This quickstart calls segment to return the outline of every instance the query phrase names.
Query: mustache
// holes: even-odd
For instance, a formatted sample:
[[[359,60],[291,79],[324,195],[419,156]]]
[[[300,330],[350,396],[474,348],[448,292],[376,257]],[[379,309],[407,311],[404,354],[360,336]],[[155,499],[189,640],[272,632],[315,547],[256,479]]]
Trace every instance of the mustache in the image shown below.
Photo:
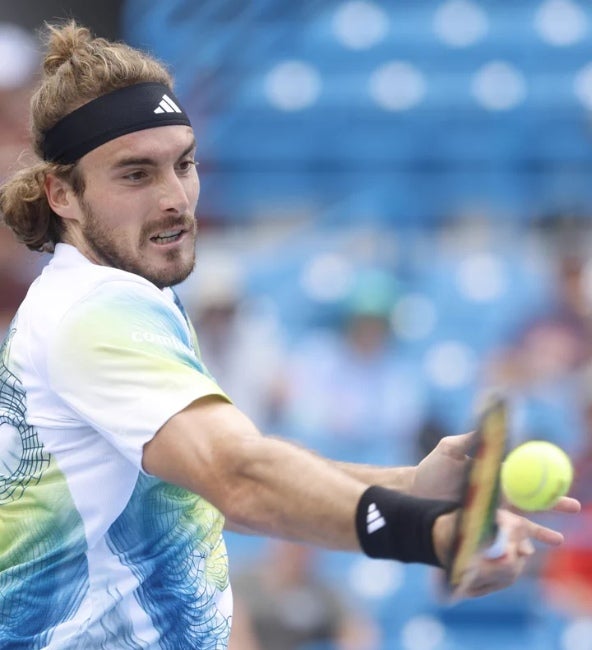
[[[154,233],[169,230],[181,229],[186,231],[197,230],[198,223],[196,215],[187,214],[183,215],[171,216],[144,226],[142,230],[142,236],[149,237],[154,235]]]

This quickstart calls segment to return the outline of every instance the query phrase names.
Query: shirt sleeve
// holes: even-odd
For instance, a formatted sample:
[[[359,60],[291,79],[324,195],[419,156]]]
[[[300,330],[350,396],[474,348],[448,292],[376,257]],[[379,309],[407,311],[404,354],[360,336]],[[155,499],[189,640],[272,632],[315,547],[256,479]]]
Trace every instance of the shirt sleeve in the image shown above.
[[[147,285],[123,281],[107,283],[95,289],[83,300],[75,304],[63,318],[48,353],[48,374],[50,386],[83,421],[95,429],[141,470],[142,448],[169,419],[196,399],[209,395],[226,396],[211,377],[202,363],[189,326],[177,308],[158,290]]]

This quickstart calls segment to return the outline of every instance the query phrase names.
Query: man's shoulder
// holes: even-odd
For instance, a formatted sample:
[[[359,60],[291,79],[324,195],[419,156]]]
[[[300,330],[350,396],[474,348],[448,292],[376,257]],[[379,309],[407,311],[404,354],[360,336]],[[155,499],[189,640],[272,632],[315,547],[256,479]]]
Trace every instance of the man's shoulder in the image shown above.
[[[159,291],[152,283],[139,275],[113,267],[94,263],[89,260],[74,247],[69,245],[58,244],[54,257],[39,278],[39,282],[47,284],[55,284],[57,288],[64,287],[70,289],[69,294],[78,287],[84,289],[112,282],[127,283],[132,286],[142,286]]]
[[[118,314],[123,313],[125,317],[135,313],[157,310],[164,313],[169,310],[171,302],[163,292],[150,282],[140,276],[111,267],[97,265],[87,261],[73,249],[55,257],[33,284],[19,310],[18,320],[22,329],[26,331],[30,340],[48,341],[61,331],[66,318],[77,320],[91,328],[113,326],[118,319]]]
[[[33,284],[26,301],[37,312],[48,314],[64,313],[80,301],[89,300],[98,297],[102,300],[111,295],[123,294],[132,295],[136,293],[145,298],[152,295],[156,301],[162,299],[162,292],[153,284],[141,276],[116,268],[92,263],[72,246],[59,244],[54,257]]]

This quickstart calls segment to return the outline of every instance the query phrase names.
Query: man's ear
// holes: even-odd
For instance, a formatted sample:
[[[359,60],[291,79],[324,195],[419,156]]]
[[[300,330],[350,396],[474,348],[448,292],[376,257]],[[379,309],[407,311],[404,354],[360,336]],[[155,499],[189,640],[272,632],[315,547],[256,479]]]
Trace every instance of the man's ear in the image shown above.
[[[70,219],[79,220],[80,210],[79,201],[70,184],[66,181],[53,174],[49,173],[45,176],[44,188],[49,206],[56,214],[65,219]]]

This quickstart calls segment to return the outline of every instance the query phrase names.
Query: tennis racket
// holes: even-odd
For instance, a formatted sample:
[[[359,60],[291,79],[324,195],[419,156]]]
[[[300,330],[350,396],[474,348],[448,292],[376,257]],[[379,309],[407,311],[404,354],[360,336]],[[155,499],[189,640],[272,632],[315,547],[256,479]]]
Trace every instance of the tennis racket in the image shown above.
[[[506,543],[496,523],[496,514],[500,499],[500,470],[505,454],[508,435],[508,410],[506,401],[500,395],[489,399],[479,415],[470,462],[467,466],[461,498],[461,504],[445,575],[445,581],[449,592],[454,591],[459,585],[463,576],[478,553],[493,558],[503,555]]]

